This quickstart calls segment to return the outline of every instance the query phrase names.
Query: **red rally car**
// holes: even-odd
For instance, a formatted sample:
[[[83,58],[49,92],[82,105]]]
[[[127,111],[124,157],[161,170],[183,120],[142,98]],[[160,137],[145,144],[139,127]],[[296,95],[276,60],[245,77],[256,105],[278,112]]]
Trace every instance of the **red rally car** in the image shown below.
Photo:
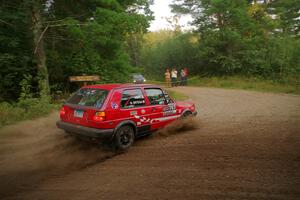
[[[94,139],[107,140],[112,140],[118,149],[124,150],[130,147],[133,143],[135,138],[148,134],[153,131],[163,127],[175,120],[179,118],[197,114],[194,103],[190,102],[176,102],[170,98],[168,94],[162,90],[159,86],[147,84],[104,84],[102,85],[95,85],[83,87],[70,97],[62,107],[60,111],[60,119],[57,123],[57,127],[62,129],[69,133],[79,136],[89,137]]]

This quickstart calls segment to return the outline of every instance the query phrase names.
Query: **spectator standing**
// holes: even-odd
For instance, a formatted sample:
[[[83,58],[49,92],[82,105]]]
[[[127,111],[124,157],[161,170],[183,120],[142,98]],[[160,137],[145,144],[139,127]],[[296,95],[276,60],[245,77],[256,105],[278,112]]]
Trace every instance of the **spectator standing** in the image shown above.
[[[168,87],[171,87],[171,74],[169,69],[167,69],[165,73],[165,80]]]
[[[185,70],[183,69],[181,69],[180,74],[180,79],[181,77],[180,84],[182,86],[186,85],[186,77]]]
[[[187,85],[187,83],[189,72],[187,68],[185,66],[184,70],[185,74],[185,83],[183,84]]]
[[[171,72],[172,87],[177,86],[177,71],[174,67]]]

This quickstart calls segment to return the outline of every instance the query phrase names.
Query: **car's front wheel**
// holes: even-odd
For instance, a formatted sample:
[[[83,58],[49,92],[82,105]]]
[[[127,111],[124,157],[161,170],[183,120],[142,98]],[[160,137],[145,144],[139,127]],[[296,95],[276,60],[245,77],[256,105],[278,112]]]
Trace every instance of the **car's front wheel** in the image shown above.
[[[182,118],[186,119],[187,118],[192,116],[192,112],[190,111],[186,111],[182,116]]]
[[[127,125],[125,126],[123,126],[118,129],[115,136],[115,144],[117,149],[122,151],[126,150],[133,144],[134,140],[134,131],[132,127]]]

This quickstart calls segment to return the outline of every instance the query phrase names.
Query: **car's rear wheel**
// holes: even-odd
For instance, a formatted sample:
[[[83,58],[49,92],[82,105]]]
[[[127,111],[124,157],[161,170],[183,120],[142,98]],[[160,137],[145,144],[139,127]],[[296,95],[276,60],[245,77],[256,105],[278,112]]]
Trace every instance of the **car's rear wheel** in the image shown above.
[[[125,126],[123,126],[118,129],[115,136],[115,144],[117,149],[122,151],[126,150],[133,144],[134,140],[134,131],[132,127],[127,125]]]

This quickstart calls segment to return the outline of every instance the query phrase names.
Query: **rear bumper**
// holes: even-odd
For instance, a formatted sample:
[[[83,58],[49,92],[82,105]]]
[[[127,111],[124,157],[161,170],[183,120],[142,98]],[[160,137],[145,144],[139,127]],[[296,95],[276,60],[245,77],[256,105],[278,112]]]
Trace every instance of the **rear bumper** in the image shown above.
[[[104,140],[109,140],[113,138],[114,130],[115,129],[99,129],[87,127],[82,126],[69,123],[61,121],[57,121],[56,123],[57,127],[73,134],[85,137],[87,137]]]

